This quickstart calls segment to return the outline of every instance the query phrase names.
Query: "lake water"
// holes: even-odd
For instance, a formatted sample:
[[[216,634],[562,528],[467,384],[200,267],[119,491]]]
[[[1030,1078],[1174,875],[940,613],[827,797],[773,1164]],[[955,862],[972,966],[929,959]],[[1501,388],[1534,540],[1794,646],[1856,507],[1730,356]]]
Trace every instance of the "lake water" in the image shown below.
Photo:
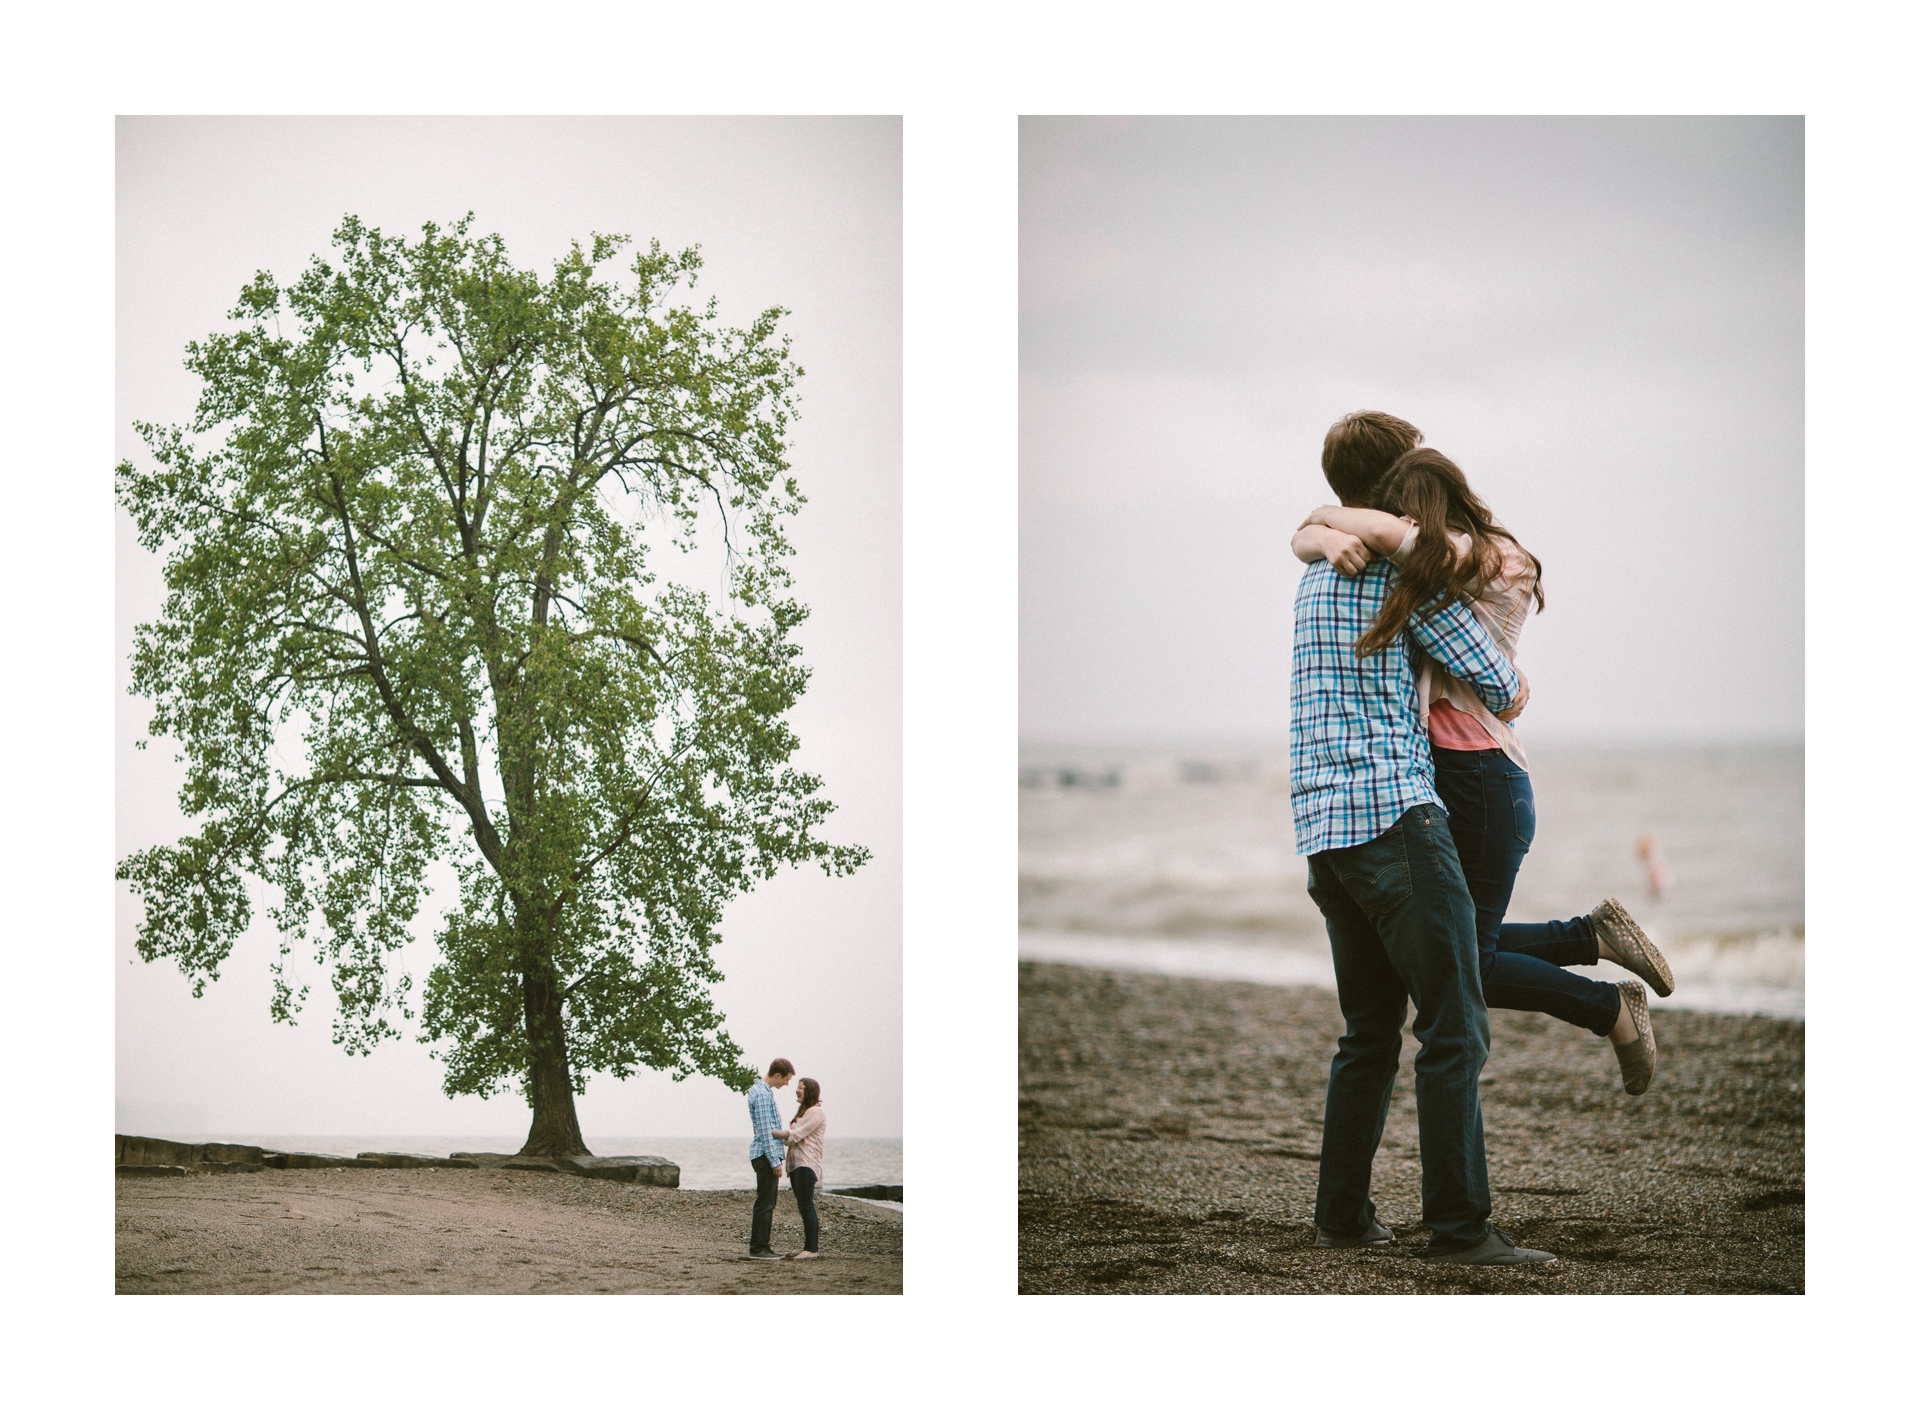
[[[394,1151],[444,1157],[459,1151],[514,1153],[526,1139],[524,1129],[518,1133],[468,1136],[366,1135],[357,1136],[241,1133],[122,1132],[197,1143],[221,1141],[279,1149],[352,1156],[365,1151]],[[587,1144],[597,1156],[656,1155],[675,1162],[681,1169],[681,1188],[709,1190],[753,1188],[753,1173],[747,1157],[748,1136],[715,1138],[669,1137],[590,1137]],[[830,1133],[825,1142],[826,1185],[902,1184],[902,1138],[835,1138]]]
[[[1306,859],[1294,855],[1285,745],[1232,749],[1022,747],[1020,761],[1020,952],[1023,958],[1275,983],[1333,984],[1322,919],[1306,893]],[[1583,914],[1608,895],[1619,898],[1666,954],[1676,975],[1676,994],[1659,1005],[1804,1017],[1804,750],[1796,747],[1529,749],[1538,818],[1536,841],[1520,872],[1508,917],[1523,922]],[[1636,845],[1650,835],[1669,873],[1657,896]],[[1623,977],[1624,972],[1604,963],[1586,972],[1599,979]]]

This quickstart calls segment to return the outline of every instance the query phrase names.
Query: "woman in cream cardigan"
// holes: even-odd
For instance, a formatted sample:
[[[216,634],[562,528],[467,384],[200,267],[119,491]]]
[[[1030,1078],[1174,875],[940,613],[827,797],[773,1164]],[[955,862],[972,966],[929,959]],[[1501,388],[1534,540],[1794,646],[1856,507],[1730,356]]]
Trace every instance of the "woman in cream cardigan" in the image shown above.
[[[800,1105],[789,1127],[773,1134],[786,1143],[785,1171],[802,1218],[805,1236],[805,1249],[790,1256],[795,1259],[810,1259],[819,1257],[819,1224],[814,1197],[816,1188],[823,1176],[825,1116],[820,1103],[820,1087],[815,1079],[803,1077],[797,1080]]]

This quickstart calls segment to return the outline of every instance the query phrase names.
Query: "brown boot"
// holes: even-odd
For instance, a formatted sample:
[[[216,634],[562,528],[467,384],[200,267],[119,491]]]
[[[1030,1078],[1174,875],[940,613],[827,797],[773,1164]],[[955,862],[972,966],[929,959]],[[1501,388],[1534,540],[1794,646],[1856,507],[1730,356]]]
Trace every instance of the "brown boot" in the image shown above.
[[[1623,1010],[1629,1015],[1639,1036],[1632,1041],[1613,1046],[1621,1071],[1624,1089],[1630,1095],[1641,1095],[1649,1088],[1657,1066],[1657,1049],[1644,987],[1635,981],[1619,981],[1616,986],[1620,991]]]
[[[1618,900],[1609,897],[1593,910],[1588,917],[1606,948],[1612,950],[1617,962],[1642,979],[1661,997],[1669,997],[1674,992],[1674,982],[1669,966],[1658,949],[1635,922]]]

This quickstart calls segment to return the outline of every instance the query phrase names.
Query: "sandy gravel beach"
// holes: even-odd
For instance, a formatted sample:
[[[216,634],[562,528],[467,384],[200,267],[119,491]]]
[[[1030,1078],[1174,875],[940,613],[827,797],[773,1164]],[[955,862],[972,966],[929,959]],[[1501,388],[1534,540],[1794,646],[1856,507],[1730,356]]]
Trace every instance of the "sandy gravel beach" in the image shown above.
[[[1636,1100],[1620,1091],[1616,1065],[1605,1042],[1544,1016],[1495,1010],[1482,1094],[1497,1223],[1523,1245],[1557,1252],[1559,1261],[1533,1269],[1479,1269],[1423,1264],[1410,1033],[1374,1178],[1374,1199],[1399,1240],[1388,1252],[1315,1250],[1311,1222],[1326,1068],[1343,1025],[1332,992],[1022,963],[1020,981],[1020,1291],[1027,1293],[1796,1293],[1804,1291],[1804,1026],[1796,1021],[1665,1011],[1655,1015],[1663,1065],[1651,1091]]]
[[[119,1177],[116,1181],[116,1291],[128,1293],[901,1293],[903,1214],[896,1210],[833,1196],[819,1196],[822,1259],[797,1262],[745,1261],[751,1192],[659,1189],[549,1174],[491,1169],[317,1169],[164,1179]],[[803,1246],[799,1218],[789,1192],[782,1189],[774,1226],[774,1247],[783,1254]]]

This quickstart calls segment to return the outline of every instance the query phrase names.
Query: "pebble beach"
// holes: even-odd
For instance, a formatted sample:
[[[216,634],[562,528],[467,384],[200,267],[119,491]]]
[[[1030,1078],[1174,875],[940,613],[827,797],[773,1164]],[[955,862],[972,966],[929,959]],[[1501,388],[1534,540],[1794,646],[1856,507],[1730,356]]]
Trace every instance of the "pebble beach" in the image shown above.
[[[1373,1198],[1398,1241],[1387,1250],[1318,1251],[1311,1220],[1327,1066],[1343,1027],[1334,993],[1327,991],[1023,962],[1020,967],[1020,1179],[1019,1288],[1022,1293],[1599,1293],[1797,1294],[1804,1291],[1804,1025],[1799,1020],[1666,1010],[1655,1014],[1662,1066],[1651,1090],[1628,1098],[1606,1042],[1542,1015],[1495,1010],[1482,1090],[1495,1222],[1519,1243],[1559,1254],[1555,1263],[1513,1270],[1424,1264],[1410,1032],[1374,1177]]]
[[[752,1192],[659,1188],[504,1169],[335,1169],[276,1170],[167,1179],[116,1177],[115,1288],[119,1293],[658,1293],[899,1294],[902,1289],[902,1211],[831,1195],[819,1196],[822,1258],[807,1261],[749,1262],[745,1258]],[[802,1247],[800,1220],[789,1192],[782,1190],[774,1224],[773,1246],[784,1254]]]

